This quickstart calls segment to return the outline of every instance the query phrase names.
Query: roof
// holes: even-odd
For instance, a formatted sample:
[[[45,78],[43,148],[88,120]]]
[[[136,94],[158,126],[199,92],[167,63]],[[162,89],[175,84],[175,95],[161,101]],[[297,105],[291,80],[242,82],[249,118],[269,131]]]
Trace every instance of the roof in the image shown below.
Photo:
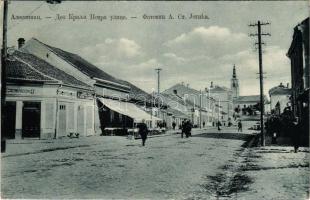
[[[15,51],[10,57],[15,61],[9,61],[7,73],[9,78],[9,76],[21,79],[21,78],[25,79],[34,80],[32,81],[41,80],[46,82],[48,81],[61,82],[62,84],[66,84],[70,86],[82,87],[86,89],[90,89],[90,86],[78,80],[72,76],[57,68],[51,65],[45,61],[31,54],[25,53],[19,51]],[[32,73],[27,73],[30,72]]]
[[[162,92],[164,94],[173,94],[175,89],[176,91],[177,89],[177,94],[181,96],[183,96],[185,94],[195,94],[199,95],[200,93],[200,92],[194,89],[189,87],[182,84],[179,84],[179,83],[169,88]]]
[[[118,79],[118,81],[122,84],[130,87],[131,89],[129,94],[130,98],[142,101],[150,101],[152,100],[152,96],[140,88],[127,81]]]
[[[162,93],[161,92],[160,97],[163,97],[163,100],[168,104],[171,100],[176,102],[184,106],[189,106],[193,107],[195,105],[192,102],[187,99],[184,100],[183,98],[175,94],[172,94]]]
[[[212,93],[217,92],[226,92],[231,90],[223,86],[219,86],[217,85],[211,88],[210,87],[211,93],[214,92]]]
[[[194,102],[191,97],[199,98],[200,94],[201,95],[200,91],[194,89],[184,85],[185,84],[177,84],[169,88],[162,92],[162,94],[171,95],[170,98],[174,98],[174,100],[180,98],[183,102],[184,105],[189,106],[194,106]],[[186,96],[184,95],[188,95],[188,98],[182,99]],[[178,99],[177,101],[179,101]],[[197,104],[196,106],[198,106]]]
[[[34,38],[33,39],[39,42],[44,45],[57,55],[66,61],[70,63],[74,67],[82,72],[92,78],[97,78],[117,83],[121,84],[121,82],[117,79],[100,69],[96,66],[92,64],[78,55],[63,50],[59,48],[53,47],[42,42]]]
[[[248,96],[240,96],[234,100],[237,102],[260,102],[260,95],[250,95]]]
[[[269,90],[269,94],[270,96],[273,95],[291,95],[291,89],[283,86],[281,85],[279,86],[274,87]]]
[[[58,82],[51,78],[39,72],[30,66],[19,60],[17,60],[10,56],[7,60],[6,66],[6,75],[7,81],[21,81],[40,82]]]
[[[184,113],[178,110],[168,107],[167,109],[167,113],[168,113],[172,114],[175,118],[176,117],[184,119],[189,119],[190,117]]]

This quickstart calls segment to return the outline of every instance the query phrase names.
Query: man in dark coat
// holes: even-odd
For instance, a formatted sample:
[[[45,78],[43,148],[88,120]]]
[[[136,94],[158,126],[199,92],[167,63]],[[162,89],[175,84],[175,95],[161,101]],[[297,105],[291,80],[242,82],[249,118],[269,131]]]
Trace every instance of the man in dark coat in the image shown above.
[[[218,131],[222,130],[221,129],[220,127],[221,125],[220,121],[218,121],[217,124]]]
[[[187,121],[183,120],[181,126],[181,137],[182,139],[185,132],[186,126],[186,122]]]
[[[172,125],[173,129],[174,131],[176,126],[176,125],[177,124],[173,121]]]
[[[238,133],[239,131],[242,132],[242,126],[241,119],[238,123]]]
[[[142,141],[142,146],[145,146],[145,142],[147,138],[148,133],[148,129],[145,123],[145,120],[142,120],[142,123],[139,123],[137,126],[138,130],[139,128],[139,133],[141,137]]]
[[[192,126],[191,122],[189,120],[185,122],[185,133],[187,139],[190,135],[191,137],[191,132]]]

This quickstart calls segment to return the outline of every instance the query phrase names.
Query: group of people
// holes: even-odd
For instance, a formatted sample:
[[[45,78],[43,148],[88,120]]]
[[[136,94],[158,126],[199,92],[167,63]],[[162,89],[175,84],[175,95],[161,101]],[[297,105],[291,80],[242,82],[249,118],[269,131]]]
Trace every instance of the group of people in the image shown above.
[[[185,133],[186,138],[190,137],[191,135],[191,131],[193,127],[193,126],[190,120],[183,120],[181,126],[181,136],[183,139]]]
[[[189,120],[185,120],[185,118],[182,122],[181,126],[180,124],[181,134],[181,138],[183,138],[185,133],[185,137],[187,138],[191,136],[191,131],[193,127],[193,125],[191,121]],[[146,123],[145,125],[145,120],[142,120],[142,123],[139,123],[137,126],[140,135],[142,140],[142,146],[145,146],[146,138],[147,140],[148,130]],[[238,132],[241,131],[242,133],[242,125],[241,120],[239,120],[238,125]],[[219,131],[221,130],[220,128],[221,124],[218,120],[217,125]],[[176,124],[174,121],[172,124],[173,129],[175,130]],[[205,122],[204,121],[203,126],[205,126]]]

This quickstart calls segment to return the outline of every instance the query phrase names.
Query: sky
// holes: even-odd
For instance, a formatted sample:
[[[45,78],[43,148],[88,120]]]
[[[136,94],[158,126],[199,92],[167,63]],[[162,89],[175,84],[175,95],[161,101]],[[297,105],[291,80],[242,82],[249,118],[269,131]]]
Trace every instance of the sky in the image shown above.
[[[292,40],[293,28],[309,15],[307,1],[253,1],[163,2],[128,2],[124,1],[112,2],[71,2],[65,1],[55,6],[42,2],[16,2],[12,1],[9,5],[8,24],[8,46],[17,46],[17,39],[22,37],[28,40],[33,37],[45,43],[79,55],[115,77],[129,81],[146,91],[150,92],[157,89],[157,76],[154,68],[162,68],[160,85],[162,91],[178,83],[183,82],[198,90],[209,87],[212,80],[214,84],[229,87],[233,67],[235,63],[239,82],[241,95],[252,95],[259,94],[258,64],[258,53],[254,44],[258,40],[254,37],[249,37],[249,33],[256,33],[257,28],[247,26],[259,20],[272,23],[270,25],[261,27],[264,33],[271,33],[271,37],[264,37],[263,56],[263,65],[265,74],[264,87],[266,95],[270,88],[283,83],[290,83],[290,60],[285,56]],[[77,21],[67,20],[55,20],[56,14],[68,16],[70,13],[76,15],[86,15],[93,14],[105,16],[117,15],[126,16],[128,20],[81,20]],[[206,14],[209,19],[201,20],[177,20],[151,20],[143,19],[143,15],[171,15],[176,17],[180,14],[187,17],[191,14]],[[43,20],[13,20],[11,15],[30,15],[40,15]],[[46,16],[53,17],[46,20]]]

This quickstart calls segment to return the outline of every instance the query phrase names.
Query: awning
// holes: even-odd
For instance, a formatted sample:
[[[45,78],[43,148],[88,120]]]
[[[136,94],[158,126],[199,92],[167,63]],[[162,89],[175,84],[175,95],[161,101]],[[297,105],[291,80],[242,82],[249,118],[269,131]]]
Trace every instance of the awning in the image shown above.
[[[123,115],[125,115],[129,117],[134,119],[135,122],[141,122],[143,119],[147,121],[162,121],[162,119],[152,116],[134,104],[133,103],[125,102],[117,100],[108,99],[104,98],[98,98],[100,101],[101,102],[110,109]]]

